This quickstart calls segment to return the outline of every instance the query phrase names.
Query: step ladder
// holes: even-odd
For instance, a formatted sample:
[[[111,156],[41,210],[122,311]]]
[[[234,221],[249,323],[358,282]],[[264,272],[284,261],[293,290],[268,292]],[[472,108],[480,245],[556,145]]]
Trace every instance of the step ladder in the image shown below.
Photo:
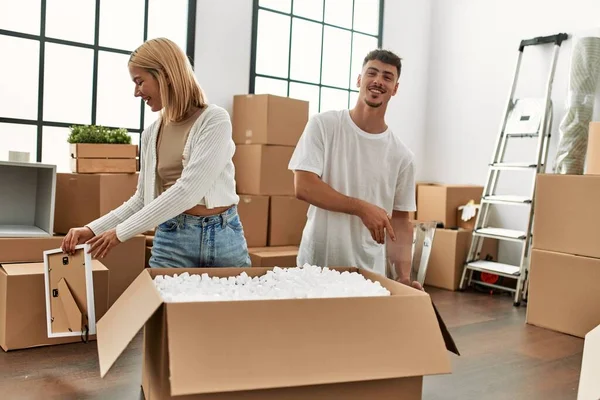
[[[526,299],[529,252],[532,236],[532,229],[534,209],[535,176],[529,196],[498,194],[496,192],[500,173],[507,170],[520,171],[538,174],[544,172],[547,161],[552,122],[552,107],[551,94],[558,55],[562,42],[568,39],[568,34],[560,33],[555,35],[535,38],[521,41],[509,98],[505,109],[492,160],[489,166],[487,179],[482,196],[466,264],[464,266],[459,288],[463,290],[474,283],[481,285],[514,293],[514,305],[519,306],[521,301]],[[554,44],[553,56],[543,98],[528,98],[514,99],[524,51],[527,46]],[[488,226],[491,207],[496,205],[529,207],[529,214],[526,231],[520,231]],[[479,259],[484,238],[489,238],[519,243],[522,245],[519,266]],[[504,162],[508,140],[517,140],[525,138],[537,139],[536,153],[534,158],[525,162]],[[474,279],[474,271],[500,276],[512,281],[513,285],[505,286]]]

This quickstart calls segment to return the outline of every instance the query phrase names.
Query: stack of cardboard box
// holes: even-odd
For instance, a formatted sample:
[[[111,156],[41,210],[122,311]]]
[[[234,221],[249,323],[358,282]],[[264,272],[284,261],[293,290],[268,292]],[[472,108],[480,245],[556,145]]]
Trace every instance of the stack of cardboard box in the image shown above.
[[[472,228],[468,230],[468,225],[464,225],[460,219],[459,208],[471,201],[478,203],[483,192],[483,186],[463,185],[448,185],[425,182],[418,182],[416,186],[417,210],[413,218],[419,221],[437,221],[439,226],[436,230],[430,256],[425,284],[427,285],[454,291],[458,289],[464,265],[466,261],[472,237]],[[497,260],[498,241],[493,239],[485,239],[481,253],[481,259]]]
[[[527,323],[584,338],[583,337],[600,323],[600,248],[599,244],[600,232],[600,175],[567,175],[541,174],[537,176],[533,233],[533,249],[531,253],[530,266],[527,317]]]
[[[16,349],[79,341],[79,337],[47,338],[43,255],[44,251],[60,248],[64,236],[70,228],[82,226],[106,213],[120,205],[132,195],[136,188],[137,174],[55,174],[52,193],[52,202],[37,202],[36,209],[30,212],[37,215],[50,214],[54,222],[46,235],[37,237],[23,237],[16,234],[0,238],[0,345],[5,351]],[[139,274],[144,268],[144,256],[145,236],[139,235],[115,247],[107,257],[94,264],[93,275],[97,321]]]
[[[308,120],[308,102],[290,98],[264,94],[266,95],[234,95],[233,118],[233,138],[236,144],[236,152],[233,159],[236,170],[237,193],[241,196],[238,208],[249,248],[253,266],[275,266],[285,267],[296,266],[297,247],[300,243],[302,233],[306,220],[308,204],[295,198],[293,171],[288,170],[288,164],[295,148]]]

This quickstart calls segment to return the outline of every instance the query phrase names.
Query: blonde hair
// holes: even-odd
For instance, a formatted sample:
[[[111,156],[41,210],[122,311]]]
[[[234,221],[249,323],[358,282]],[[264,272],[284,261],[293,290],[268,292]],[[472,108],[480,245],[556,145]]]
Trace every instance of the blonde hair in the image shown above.
[[[181,121],[192,106],[203,108],[207,104],[207,99],[197,80],[190,62],[182,49],[169,39],[163,38],[157,38],[146,41],[131,54],[128,64],[147,70],[158,82],[163,108],[160,113],[167,122]]]

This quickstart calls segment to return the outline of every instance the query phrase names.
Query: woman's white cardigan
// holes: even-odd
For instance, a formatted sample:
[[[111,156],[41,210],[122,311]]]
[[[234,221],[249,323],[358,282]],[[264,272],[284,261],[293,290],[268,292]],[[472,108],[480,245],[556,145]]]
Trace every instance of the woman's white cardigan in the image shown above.
[[[232,130],[230,117],[226,110],[215,105],[208,105],[193,125],[185,145],[182,157],[183,169],[182,174],[175,184],[157,197],[156,182],[156,144],[160,118],[143,131],[141,141],[141,164],[136,192],[129,200],[119,207],[87,225],[97,235],[116,227],[116,233],[119,240],[123,242],[138,234],[145,232],[195,206],[204,198],[206,206],[210,208],[238,204],[239,200],[235,186],[235,171],[232,159],[236,147],[232,139]]]

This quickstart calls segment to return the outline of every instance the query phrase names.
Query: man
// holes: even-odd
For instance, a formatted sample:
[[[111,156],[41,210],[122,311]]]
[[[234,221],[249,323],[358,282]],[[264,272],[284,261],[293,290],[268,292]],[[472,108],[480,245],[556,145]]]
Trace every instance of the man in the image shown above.
[[[418,282],[411,282],[410,276],[413,229],[407,213],[415,210],[415,167],[413,154],[389,128],[384,121],[388,102],[397,92],[402,60],[392,52],[378,49],[372,51],[365,57],[361,73],[358,77],[359,97],[354,108],[350,110],[330,111],[313,116],[308,122],[289,164],[289,169],[294,171],[296,197],[311,204],[298,255],[298,263],[322,266],[353,266],[369,269],[381,274],[385,274],[387,245],[387,257],[396,270],[400,282],[422,289]]]

